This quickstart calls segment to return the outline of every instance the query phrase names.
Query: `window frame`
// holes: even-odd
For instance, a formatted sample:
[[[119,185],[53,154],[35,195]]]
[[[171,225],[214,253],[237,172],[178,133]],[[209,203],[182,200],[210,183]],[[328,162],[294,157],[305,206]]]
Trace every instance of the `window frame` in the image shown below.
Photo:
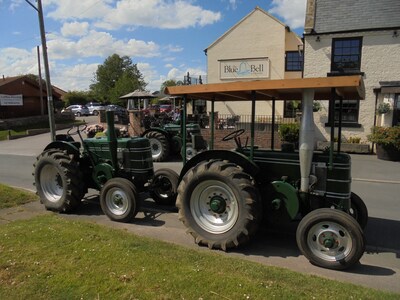
[[[356,106],[354,109],[356,112],[355,116],[356,116],[355,120],[353,121],[346,120],[345,115],[343,112],[346,108],[343,104],[342,109],[342,127],[344,127],[360,128],[362,124],[359,124],[360,103],[360,100],[356,100],[352,99],[354,100],[342,100],[344,105],[347,101],[355,101]],[[339,126],[339,115],[340,103],[340,99],[335,99],[334,118],[337,114],[337,119],[335,118],[334,122],[334,126],[337,127]],[[328,121],[329,122],[325,123],[326,128],[331,126],[332,117],[329,109]]]
[[[361,70],[362,50],[363,42],[363,38],[361,37],[348,37],[344,38],[332,38],[331,53],[331,72],[338,73],[353,73],[360,72]],[[337,66],[338,62],[335,62],[335,57],[343,56],[341,57],[350,56],[355,56],[357,54],[358,58],[357,62],[358,66],[354,68],[344,67],[346,68],[338,68]],[[338,47],[339,48],[336,43],[341,42],[345,42],[347,41],[359,41],[359,44],[357,48],[358,54],[352,53],[351,54],[351,49],[352,51],[353,47],[346,47],[344,46],[340,48],[343,49],[341,50],[350,48],[350,53],[348,54],[342,54],[335,53],[339,51]]]
[[[299,50],[301,51],[286,51],[285,54],[285,72],[302,72],[303,70],[303,64],[304,60],[303,51]],[[299,69],[292,69],[294,68],[288,69],[288,59],[290,55],[287,54],[295,54],[293,53],[298,54],[298,57],[297,55],[298,60],[291,60],[290,62],[292,66],[295,63],[299,63]]]

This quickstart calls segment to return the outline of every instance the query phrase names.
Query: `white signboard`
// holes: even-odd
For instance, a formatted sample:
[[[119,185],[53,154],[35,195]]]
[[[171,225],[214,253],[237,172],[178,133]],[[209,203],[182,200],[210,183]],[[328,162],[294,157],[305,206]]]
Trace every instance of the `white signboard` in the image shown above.
[[[231,60],[220,60],[220,79],[259,79],[263,78],[264,79],[269,78],[269,71],[270,67],[268,58],[247,58],[249,59]]]
[[[0,105],[3,106],[23,106],[23,96],[22,94],[18,95],[10,95],[0,94]]]

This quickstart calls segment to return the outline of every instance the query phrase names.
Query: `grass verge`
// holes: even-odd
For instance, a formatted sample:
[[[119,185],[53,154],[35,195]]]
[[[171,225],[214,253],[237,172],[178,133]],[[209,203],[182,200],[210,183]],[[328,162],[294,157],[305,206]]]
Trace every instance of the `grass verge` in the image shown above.
[[[0,183],[0,209],[12,207],[24,204],[30,202],[39,200],[39,197],[35,194],[31,192],[26,191],[12,188],[12,187],[7,186]]]
[[[49,128],[49,124],[46,120],[46,122],[39,122],[35,124],[32,124],[24,126],[16,126],[9,130],[0,130],[0,141],[2,140],[6,140],[8,139],[8,135],[14,136],[27,134],[27,130],[32,129],[38,129]],[[71,126],[75,124],[82,124],[82,122],[80,121],[76,121],[72,122],[69,120],[57,120],[56,125],[59,124],[65,124],[69,125],[70,124]]]
[[[129,233],[86,222],[66,220],[57,215],[47,215],[28,220],[13,222],[0,227],[0,299],[273,299],[398,299],[399,295],[374,290],[354,285],[302,274],[275,267],[268,267],[248,261],[226,257],[220,254],[194,250],[146,238],[138,237]]]

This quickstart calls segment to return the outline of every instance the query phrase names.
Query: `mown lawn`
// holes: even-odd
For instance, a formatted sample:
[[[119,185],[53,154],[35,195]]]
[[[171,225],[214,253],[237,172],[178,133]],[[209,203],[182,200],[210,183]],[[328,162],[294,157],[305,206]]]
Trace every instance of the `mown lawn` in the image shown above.
[[[23,126],[16,126],[12,128],[9,130],[0,130],[0,141],[2,140],[6,140],[8,139],[8,135],[14,136],[19,135],[25,135],[29,129],[38,129],[49,128],[49,123],[47,122],[39,122],[39,123]],[[69,120],[58,120],[55,125],[60,124],[70,124],[71,126],[75,124],[82,124],[82,122],[80,121],[76,121],[72,122]]]
[[[22,190],[16,189],[0,183],[0,209],[12,207],[24,204],[30,202],[39,200],[39,197],[35,194],[34,193]]]
[[[21,221],[16,221],[0,226],[0,299],[247,299],[399,299],[400,295],[370,289],[363,287],[298,273],[277,267],[270,267],[240,259],[227,257],[219,253],[188,249],[183,247],[147,238],[139,237],[131,233],[81,221],[70,221],[56,214],[52,214]],[[2,185],[0,185],[0,202],[7,201],[13,206],[37,199],[35,195]]]

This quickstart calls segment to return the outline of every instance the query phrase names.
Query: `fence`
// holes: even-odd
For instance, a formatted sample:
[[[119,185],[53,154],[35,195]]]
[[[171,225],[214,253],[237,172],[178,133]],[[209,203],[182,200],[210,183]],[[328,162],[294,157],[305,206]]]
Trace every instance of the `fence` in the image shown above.
[[[239,129],[244,129],[245,131],[240,138],[243,145],[250,142],[251,115],[243,115],[217,114],[215,118],[214,145],[214,149],[231,149],[235,147],[235,143],[233,140],[226,142],[222,141],[222,138],[232,132]],[[280,148],[281,142],[278,135],[279,124],[284,124],[297,122],[295,118],[284,118],[280,116],[275,116],[275,127],[272,126],[272,115],[255,115],[255,145],[261,148],[273,148],[277,149]],[[198,123],[202,129],[202,135],[209,143],[211,138],[210,119],[208,115],[204,115],[197,118],[188,119],[192,123]],[[272,143],[272,137],[274,137],[274,141]]]

